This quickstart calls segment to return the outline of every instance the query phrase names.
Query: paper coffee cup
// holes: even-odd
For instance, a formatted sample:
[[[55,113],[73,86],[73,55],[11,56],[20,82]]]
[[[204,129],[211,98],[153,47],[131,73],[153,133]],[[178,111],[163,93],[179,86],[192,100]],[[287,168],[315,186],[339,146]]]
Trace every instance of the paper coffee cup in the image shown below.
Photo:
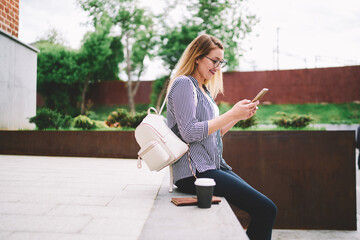
[[[198,203],[198,207],[201,208],[210,208],[211,206],[213,193],[214,187],[216,184],[214,180],[215,179],[207,178],[197,178],[197,180],[195,182],[197,197]]]

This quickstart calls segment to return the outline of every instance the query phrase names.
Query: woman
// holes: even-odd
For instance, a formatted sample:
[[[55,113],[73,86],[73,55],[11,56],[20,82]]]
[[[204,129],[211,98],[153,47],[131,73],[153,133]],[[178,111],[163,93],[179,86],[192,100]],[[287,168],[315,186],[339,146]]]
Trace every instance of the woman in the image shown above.
[[[214,195],[226,197],[227,201],[250,214],[252,220],[247,230],[247,234],[250,239],[271,239],[271,234],[277,211],[276,207],[272,201],[249,185],[232,171],[230,166],[222,159],[222,141],[221,137],[239,121],[249,118],[256,113],[258,102],[252,103],[248,100],[239,101],[226,113],[219,115],[219,110],[214,100],[217,94],[223,90],[221,67],[225,66],[227,62],[223,60],[224,54],[224,49],[220,39],[205,34],[199,36],[190,43],[178,63],[176,74],[170,81],[168,89],[168,100],[167,115],[168,125],[177,136],[190,145],[190,163],[186,154],[177,162],[173,166],[174,182],[180,191],[195,194],[195,188],[194,183],[195,179],[194,174],[199,178],[213,178],[216,183],[214,190]]]

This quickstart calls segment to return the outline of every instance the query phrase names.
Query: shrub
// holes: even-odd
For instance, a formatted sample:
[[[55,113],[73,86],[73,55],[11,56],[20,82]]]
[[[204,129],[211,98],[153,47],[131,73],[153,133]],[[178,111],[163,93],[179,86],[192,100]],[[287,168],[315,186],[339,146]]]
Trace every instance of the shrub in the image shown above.
[[[120,108],[115,111],[111,112],[106,121],[104,122],[110,127],[125,127],[136,128],[146,116],[147,112],[136,113],[136,115],[135,116],[131,116],[127,110],[125,109]]]
[[[30,118],[29,121],[31,123],[35,123],[36,127],[40,130],[51,128],[56,129],[58,129],[61,124],[61,114],[53,110],[47,108],[44,108],[37,110],[36,116]]]
[[[241,129],[249,128],[253,126],[257,125],[257,120],[256,115],[253,115],[252,117],[245,120],[241,120],[234,125],[236,127],[243,128]]]
[[[96,126],[95,122],[88,117],[84,115],[80,115],[75,118],[74,119],[74,127],[76,128],[80,128],[85,130],[94,129]]]
[[[120,108],[110,113],[106,121],[104,122],[110,127],[117,127],[126,126],[126,125],[128,121],[129,114],[127,110],[122,108]]]
[[[60,128],[65,129],[69,128],[71,125],[73,118],[71,116],[67,115],[65,115],[60,121]]]
[[[312,122],[315,120],[310,116],[306,115],[290,114],[288,114],[284,112],[277,112],[278,117],[273,118],[273,123],[280,127],[289,128],[303,128],[307,126]]]
[[[141,123],[143,119],[147,116],[147,112],[145,111],[140,113],[135,113],[137,114],[133,117],[132,118],[130,122],[131,122],[131,123],[130,127],[135,128]]]
[[[95,124],[95,128],[98,129],[107,129],[110,127],[103,121],[97,120],[93,120],[94,124]]]

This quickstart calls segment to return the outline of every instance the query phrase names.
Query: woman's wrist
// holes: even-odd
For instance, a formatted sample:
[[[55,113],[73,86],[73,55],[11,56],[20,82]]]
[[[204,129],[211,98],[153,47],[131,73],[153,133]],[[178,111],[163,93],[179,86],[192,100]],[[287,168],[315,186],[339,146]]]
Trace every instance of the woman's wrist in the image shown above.
[[[228,112],[224,113],[229,115],[228,116],[230,122],[235,121],[239,120],[238,119],[237,115],[234,109],[232,107]]]

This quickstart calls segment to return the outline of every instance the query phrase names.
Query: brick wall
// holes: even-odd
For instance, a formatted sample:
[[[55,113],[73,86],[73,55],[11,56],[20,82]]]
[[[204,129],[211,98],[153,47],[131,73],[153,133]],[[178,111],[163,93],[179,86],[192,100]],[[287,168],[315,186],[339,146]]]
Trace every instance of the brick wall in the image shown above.
[[[269,88],[269,92],[264,96],[263,101],[268,101],[277,104],[287,104],[320,103],[324,102],[333,103],[343,103],[347,102],[360,101],[360,66],[349,66],[345,67],[306,69],[289,70],[271,71],[241,72],[232,72],[224,73],[224,87],[225,95],[219,95],[216,100],[217,102],[224,101],[233,104],[242,99],[251,99],[264,87]],[[96,105],[118,105],[127,104],[127,92],[125,82],[119,81],[110,81],[106,82],[102,82],[92,86],[87,96]],[[150,104],[150,97],[153,81],[143,81],[140,85],[138,92],[135,98],[135,103]],[[41,97],[38,100],[38,106],[42,104]]]
[[[224,101],[232,104],[244,98],[251,99],[264,87],[269,88],[269,91],[262,100],[269,101],[275,104],[287,104],[295,103],[299,104],[306,103],[320,103],[324,102],[337,103],[351,102],[360,100],[360,66],[350,66],[348,67],[322,68],[312,69],[285,70],[273,71],[237,72],[224,73],[224,87],[225,95],[219,95],[216,100],[217,102]],[[127,104],[127,94],[124,82],[119,81],[101,82],[93,87],[88,97],[96,104],[105,105],[114,105]],[[151,87],[152,81],[145,81],[140,84],[138,93],[135,99],[135,103],[149,103],[150,99]]]
[[[91,86],[90,90],[87,96],[88,99],[91,99],[92,102],[97,105],[118,105],[127,104],[128,100],[127,99],[127,92],[126,83],[122,81],[105,81]],[[136,104],[145,104],[150,103],[150,96],[152,89],[152,85],[153,81],[142,81],[140,85],[137,93],[134,100]]]
[[[19,0],[0,0],[0,29],[16,38],[18,37],[19,27]]]
[[[360,66],[349,66],[347,67],[319,68],[311,69],[284,70],[274,71],[237,72],[224,73],[224,96],[219,96],[216,100],[230,103],[234,103],[244,98],[251,99],[264,87],[270,89],[263,99],[265,101],[269,101],[275,104],[288,104],[319,103],[325,102],[334,103],[340,103],[358,101],[360,100]]]

